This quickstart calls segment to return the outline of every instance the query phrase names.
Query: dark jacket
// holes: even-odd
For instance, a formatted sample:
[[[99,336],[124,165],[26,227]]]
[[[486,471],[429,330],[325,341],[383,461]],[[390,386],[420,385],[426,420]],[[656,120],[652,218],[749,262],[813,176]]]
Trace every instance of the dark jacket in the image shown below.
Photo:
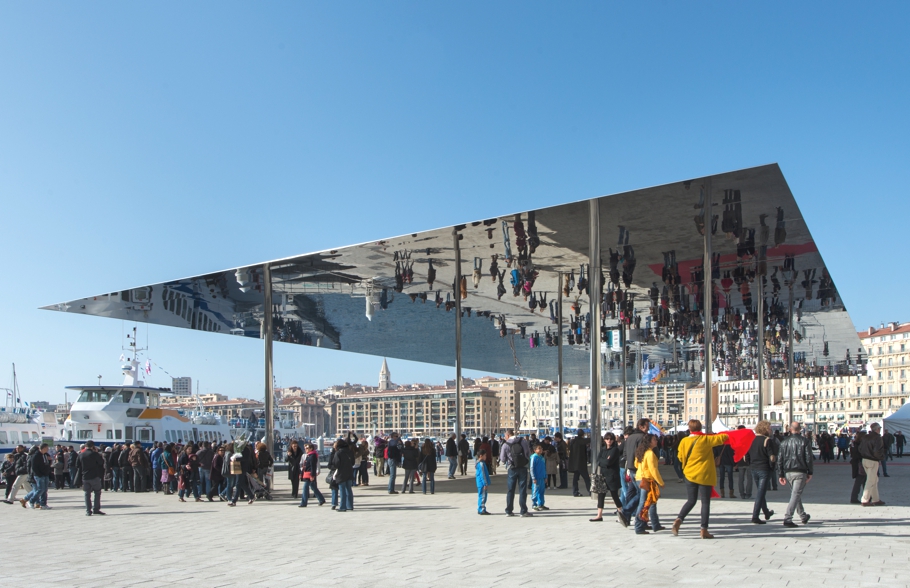
[[[421,452],[419,465],[421,462],[425,468],[425,472],[435,472],[437,469],[437,465],[435,448],[433,452],[429,454],[423,454],[422,450]]]
[[[457,449],[461,456],[470,457],[471,455],[471,449],[469,444],[466,438],[459,440],[457,445]]]
[[[405,470],[416,470],[420,459],[420,450],[416,448],[407,446],[402,449],[403,461],[403,466]]]
[[[735,465],[734,458],[734,451],[730,445],[721,445],[723,446],[713,448],[715,458],[720,457],[719,466],[731,466]]]
[[[332,469],[336,471],[335,478],[335,482],[344,482],[353,479],[353,474],[354,456],[347,443],[342,440],[339,445],[332,459],[331,464]]]
[[[445,457],[457,457],[458,452],[457,447],[455,440],[450,438],[446,442]]]
[[[16,454],[16,458],[14,461],[14,471],[16,475],[27,475],[29,472],[29,458],[28,453],[22,452]]]
[[[569,448],[568,471],[572,472],[581,471],[587,471],[588,455],[588,443],[587,439],[577,435],[572,441]]]
[[[31,472],[33,476],[50,477],[52,470],[46,454],[36,451],[31,458],[30,466]]]
[[[224,456],[215,453],[211,461],[210,474],[210,479],[212,484],[218,484],[224,479],[224,475],[222,474],[224,465]]]
[[[865,471],[861,464],[862,458],[859,452],[859,446],[862,440],[863,439],[857,439],[852,444],[852,450],[850,454],[850,459],[852,478],[865,477]]]
[[[809,475],[813,475],[813,455],[810,442],[800,435],[795,435],[791,434],[781,442],[778,452],[777,469],[779,477],[783,477],[786,472],[801,472]]]
[[[620,464],[622,457],[618,447],[614,442],[614,445],[608,449],[605,444],[601,446],[598,456],[597,463],[600,469],[600,474],[604,476],[608,489],[618,492],[621,488],[621,481],[619,472]]]
[[[301,474],[302,475],[307,472],[309,472],[312,480],[316,480],[317,478],[319,467],[319,456],[316,451],[312,451],[307,453],[302,465]]]
[[[211,470],[213,466],[213,460],[215,453],[210,447],[204,447],[197,452],[197,456],[199,463],[199,467],[204,470]]]
[[[870,430],[865,436],[859,446],[859,450],[860,456],[864,459],[875,461],[881,461],[884,457],[884,444],[880,434]]]
[[[297,450],[289,449],[284,460],[288,463],[288,475],[289,481],[298,478],[299,480],[301,473],[301,459],[303,458],[304,454],[303,450],[298,445]]]
[[[121,453],[121,450],[118,448],[112,451],[110,455],[109,462],[111,468],[120,468],[120,464],[119,461]]]
[[[104,475],[104,458],[98,452],[87,449],[78,454],[78,468],[81,472],[84,480],[102,479]]]
[[[638,429],[637,429],[623,442],[623,457],[624,467],[629,470],[635,470],[634,464],[635,462],[635,454],[638,444],[644,439],[645,433]]]
[[[753,440],[750,448],[744,459],[746,464],[754,470],[759,471],[771,471],[773,467],[771,455],[773,455],[774,445],[767,436],[757,435]],[[730,447],[725,445],[724,447]]]

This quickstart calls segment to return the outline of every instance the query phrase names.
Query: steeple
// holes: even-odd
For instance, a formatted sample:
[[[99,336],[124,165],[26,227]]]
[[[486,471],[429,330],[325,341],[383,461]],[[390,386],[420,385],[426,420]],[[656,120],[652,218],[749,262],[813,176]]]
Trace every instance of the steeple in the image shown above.
[[[392,389],[391,384],[390,372],[387,363],[386,359],[384,358],[380,373],[378,390],[383,391]]]

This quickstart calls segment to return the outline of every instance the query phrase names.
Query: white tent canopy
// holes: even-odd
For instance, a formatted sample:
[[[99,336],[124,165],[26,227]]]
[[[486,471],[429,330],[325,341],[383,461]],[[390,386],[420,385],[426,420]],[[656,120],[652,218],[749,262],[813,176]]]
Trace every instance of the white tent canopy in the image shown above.
[[[893,434],[900,431],[905,435],[910,435],[910,402],[905,404],[893,414],[883,419],[884,428],[889,432]]]
[[[713,433],[718,433],[730,431],[731,429],[724,424],[718,416],[712,424],[712,429],[711,429]]]

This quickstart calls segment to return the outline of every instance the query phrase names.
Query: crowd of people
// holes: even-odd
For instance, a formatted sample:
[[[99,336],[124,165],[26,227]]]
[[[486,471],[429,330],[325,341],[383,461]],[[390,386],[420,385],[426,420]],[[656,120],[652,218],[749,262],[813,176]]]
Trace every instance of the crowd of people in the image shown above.
[[[709,540],[711,498],[737,498],[733,476],[738,473],[739,498],[753,500],[751,523],[763,525],[776,513],[767,507],[767,491],[790,485],[791,497],[782,520],[786,528],[806,524],[812,519],[803,506],[802,493],[814,474],[813,439],[794,421],[786,433],[773,432],[768,421],[761,421],[753,428],[705,436],[700,421],[690,420],[687,434],[659,435],[647,418],[618,434],[608,432],[598,441],[594,469],[589,473],[593,443],[582,429],[568,442],[560,433],[540,439],[533,433],[525,438],[508,429],[503,437],[481,436],[469,441],[465,435],[451,435],[444,441],[432,439],[403,439],[395,432],[370,438],[349,432],[334,442],[324,472],[317,444],[289,439],[284,454],[292,497],[304,509],[312,496],[320,507],[329,502],[333,510],[346,513],[354,509],[354,487],[370,485],[370,469],[375,479],[385,477],[387,493],[435,493],[436,472],[443,459],[448,461],[447,477],[467,476],[469,459],[474,461],[478,515],[490,515],[487,506],[492,476],[503,468],[507,476],[505,513],[509,516],[532,517],[530,510],[547,511],[547,489],[568,489],[568,474],[572,472],[572,496],[592,495],[598,502],[593,522],[602,522],[608,494],[619,523],[641,535],[664,530],[656,508],[666,481],[660,473],[660,461],[672,466],[678,483],[685,484],[686,500],[670,529],[675,536],[694,507],[700,502],[700,536]],[[51,481],[56,489],[81,488],[85,494],[86,515],[104,515],[100,505],[101,491],[176,494],[178,501],[222,501],[234,507],[240,499],[253,504],[257,498],[271,499],[274,459],[266,444],[241,440],[225,443],[153,443],[148,449],[138,442],[101,448],[88,441],[80,449],[42,444],[8,453],[0,471],[6,483],[5,503],[38,510],[51,510],[46,500]],[[841,458],[850,461],[854,482],[849,501],[866,507],[885,505],[878,495],[879,469],[887,477],[886,460],[903,454],[903,435],[880,434],[880,426],[875,423],[854,435],[822,433],[814,438],[822,461]],[[320,490],[320,476],[331,492],[328,500]]]

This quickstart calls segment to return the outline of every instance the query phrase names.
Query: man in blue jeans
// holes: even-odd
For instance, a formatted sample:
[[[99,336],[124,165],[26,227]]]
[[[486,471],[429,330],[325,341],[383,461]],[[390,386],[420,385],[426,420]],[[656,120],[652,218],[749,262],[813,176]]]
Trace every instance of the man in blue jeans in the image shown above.
[[[637,471],[635,467],[635,452],[639,444],[648,432],[650,425],[650,420],[642,417],[636,424],[636,430],[627,433],[626,440],[623,446],[623,453],[620,464],[625,464],[625,471],[623,475],[629,476],[626,486],[626,491],[622,499],[623,508],[622,513],[618,513],[619,521],[623,526],[627,527],[631,521],[633,516],[638,510],[640,502],[640,493],[639,484],[635,479]]]
[[[49,446],[45,443],[40,446],[39,451],[34,453],[31,458],[30,469],[35,482],[33,489],[24,497],[24,501],[28,503],[30,508],[43,509],[51,509],[47,505],[47,493],[50,475],[51,475],[51,466],[47,456]]]
[[[508,468],[508,485],[506,510],[507,516],[515,516],[513,511],[516,486],[518,485],[520,514],[521,518],[534,516],[527,510],[528,468],[530,461],[530,448],[527,440],[516,436],[513,429],[509,429],[506,433],[506,442],[501,445],[500,462]]]
[[[399,494],[395,489],[395,485],[397,469],[400,465],[402,457],[401,449],[402,445],[397,432],[391,432],[387,448],[387,463],[389,470],[388,494]]]
[[[458,452],[456,440],[456,435],[453,433],[446,442],[445,451],[445,455],[448,460],[449,464],[448,479],[455,479],[455,473],[457,468]]]

